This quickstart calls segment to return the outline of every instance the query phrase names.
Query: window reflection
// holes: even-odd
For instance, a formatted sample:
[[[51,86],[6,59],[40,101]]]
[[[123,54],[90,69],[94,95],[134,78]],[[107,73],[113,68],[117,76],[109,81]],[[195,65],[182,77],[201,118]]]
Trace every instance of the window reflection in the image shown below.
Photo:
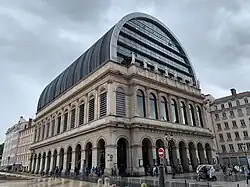
[[[152,119],[158,119],[157,110],[157,103],[155,95],[152,93],[150,95],[149,101],[150,99],[150,115]]]
[[[172,118],[172,122],[177,123],[179,123],[178,117],[178,113],[177,104],[175,100],[173,98],[171,101],[171,110]]]
[[[168,113],[167,102],[166,98],[162,96],[161,99],[161,108],[160,106],[161,114],[161,118],[162,120],[166,120],[169,121]]]
[[[138,91],[137,89],[137,112],[140,117],[146,117],[145,106],[145,97],[143,91],[139,89]]]
[[[195,119],[193,106],[190,104],[189,105],[189,109],[191,124],[194,126],[196,126]]]

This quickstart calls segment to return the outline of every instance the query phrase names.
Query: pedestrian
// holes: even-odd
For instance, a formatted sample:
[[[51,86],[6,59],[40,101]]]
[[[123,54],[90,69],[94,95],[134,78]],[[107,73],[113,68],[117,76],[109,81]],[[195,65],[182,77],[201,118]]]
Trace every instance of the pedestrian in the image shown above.
[[[250,170],[249,166],[246,170],[245,168],[246,180],[246,184],[248,185],[249,184],[248,180],[250,179]]]

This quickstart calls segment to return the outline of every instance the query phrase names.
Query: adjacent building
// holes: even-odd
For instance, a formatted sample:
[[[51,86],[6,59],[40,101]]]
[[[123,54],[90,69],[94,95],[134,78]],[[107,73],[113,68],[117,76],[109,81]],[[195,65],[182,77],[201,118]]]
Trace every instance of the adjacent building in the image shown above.
[[[34,136],[34,132],[33,119],[30,118],[27,122],[26,120],[20,124],[19,133],[19,137],[17,153],[16,157],[17,157],[16,161],[16,165],[18,165],[20,170],[25,171],[29,171],[30,161],[31,154],[30,150],[30,146],[32,142],[33,143]]]
[[[209,128],[205,118],[204,103],[204,97],[201,93],[200,87],[190,60],[183,47],[174,34],[161,22],[152,16],[141,13],[133,13],[124,17],[93,45],[58,76],[47,85],[39,98],[35,121],[34,142],[31,146],[31,172],[49,172],[57,166],[64,175],[74,171],[85,172],[86,168],[99,167],[103,169],[105,174],[110,174],[112,167],[116,166],[121,174],[127,173],[133,175],[144,175],[147,168],[159,163],[159,158],[157,152],[161,146],[165,151],[165,163],[169,172],[173,166],[179,166],[186,172],[195,170],[199,163],[214,163],[213,133]]]
[[[27,171],[30,164],[30,159],[31,153],[29,149],[30,149],[30,145],[33,141],[33,135],[34,135],[32,123],[33,121],[32,119],[26,120],[21,116],[17,124],[13,125],[12,127],[7,130],[6,135],[2,157],[2,161],[1,166],[9,169]]]
[[[18,124],[15,124],[10,128],[7,130],[4,144],[4,148],[2,157],[2,161],[1,166],[3,167],[7,167],[10,169],[14,167],[16,162],[16,158],[18,146],[19,131],[20,123],[16,123]],[[23,119],[21,116],[20,121],[23,121]]]
[[[247,161],[246,156],[250,149],[250,102],[250,92],[237,93],[235,89],[231,89],[231,95],[216,99],[211,97],[207,97],[207,101],[210,101],[210,105],[209,110],[211,122],[213,126],[216,139],[217,154],[220,159],[220,164],[231,165],[247,165]]]

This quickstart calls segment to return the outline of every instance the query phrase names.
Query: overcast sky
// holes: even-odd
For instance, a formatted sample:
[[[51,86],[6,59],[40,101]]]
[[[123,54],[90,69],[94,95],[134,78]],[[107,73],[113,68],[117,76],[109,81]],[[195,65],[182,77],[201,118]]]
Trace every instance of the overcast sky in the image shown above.
[[[157,18],[167,25],[175,34],[184,46],[194,66],[197,76],[200,80],[203,93],[210,93],[217,98],[229,94],[229,89],[234,87],[239,91],[249,90],[250,54],[250,0],[124,0],[27,0],[1,0],[0,7],[0,77],[1,81],[0,98],[0,113],[2,130],[0,136],[0,142],[4,140],[4,135],[8,127],[16,123],[21,115],[26,118],[35,117],[36,108],[39,96],[44,87],[88,48],[125,15],[137,11],[147,13]]]

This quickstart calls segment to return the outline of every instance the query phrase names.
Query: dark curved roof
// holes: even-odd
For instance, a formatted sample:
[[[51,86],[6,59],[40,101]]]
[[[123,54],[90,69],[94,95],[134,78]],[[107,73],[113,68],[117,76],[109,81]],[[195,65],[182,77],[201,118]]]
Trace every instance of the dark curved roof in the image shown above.
[[[132,20],[146,20],[152,23],[158,27],[169,36],[169,38],[177,44],[178,52],[174,52],[178,54],[185,57],[185,64],[183,64],[191,70],[187,74],[193,77],[194,82],[196,80],[196,76],[191,63],[188,58],[186,53],[178,40],[174,35],[165,25],[155,18],[149,15],[142,13],[132,13],[124,17],[93,45],[76,60],[49,84],[44,89],[41,94],[38,102],[37,111],[39,111],[54,100],[56,98],[73,86],[78,82],[86,77],[89,73],[94,71],[95,69],[108,60],[117,61],[119,55],[125,55],[120,53],[117,48],[118,44],[120,41],[120,33],[125,24]]]

